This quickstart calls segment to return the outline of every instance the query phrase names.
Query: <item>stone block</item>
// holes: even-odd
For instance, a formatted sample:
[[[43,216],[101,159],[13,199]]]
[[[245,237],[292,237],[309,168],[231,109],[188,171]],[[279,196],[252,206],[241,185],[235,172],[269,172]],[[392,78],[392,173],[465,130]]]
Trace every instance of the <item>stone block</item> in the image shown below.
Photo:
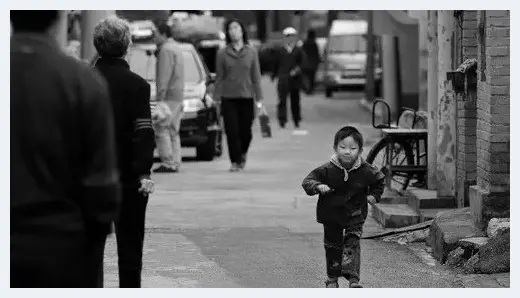
[[[480,236],[484,235],[475,226],[471,216],[471,212],[469,208],[461,208],[438,213],[430,227],[430,237],[429,242],[433,249],[433,254],[436,259],[442,263],[444,263],[449,252],[457,247],[460,239]]]
[[[498,233],[503,230],[509,230],[510,228],[510,218],[494,218],[489,221],[487,228],[487,236],[489,237],[493,237],[497,236]]]
[[[374,217],[380,224],[386,228],[398,228],[413,225],[419,223],[420,217],[418,213],[407,205],[403,204],[376,204],[372,209],[372,213]]]

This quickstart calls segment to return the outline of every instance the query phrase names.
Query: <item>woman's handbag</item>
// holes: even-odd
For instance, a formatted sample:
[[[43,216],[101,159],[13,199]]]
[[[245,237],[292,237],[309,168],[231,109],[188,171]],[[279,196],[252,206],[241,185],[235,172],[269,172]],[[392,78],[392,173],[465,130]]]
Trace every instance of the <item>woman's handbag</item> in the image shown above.
[[[272,136],[270,124],[270,121],[266,110],[263,106],[259,108],[259,115],[258,115],[262,136],[264,138],[271,138]]]

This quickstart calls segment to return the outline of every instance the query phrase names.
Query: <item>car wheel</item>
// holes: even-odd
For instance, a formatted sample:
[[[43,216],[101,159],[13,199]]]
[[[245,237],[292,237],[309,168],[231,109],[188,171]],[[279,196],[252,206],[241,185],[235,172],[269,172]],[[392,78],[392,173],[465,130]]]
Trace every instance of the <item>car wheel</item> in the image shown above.
[[[208,132],[208,138],[207,142],[203,144],[196,147],[196,151],[197,157],[198,160],[207,161],[212,161],[216,155],[217,141],[217,131],[212,131]]]
[[[331,98],[332,96],[332,90],[330,88],[326,88],[325,93],[325,94],[327,98]]]

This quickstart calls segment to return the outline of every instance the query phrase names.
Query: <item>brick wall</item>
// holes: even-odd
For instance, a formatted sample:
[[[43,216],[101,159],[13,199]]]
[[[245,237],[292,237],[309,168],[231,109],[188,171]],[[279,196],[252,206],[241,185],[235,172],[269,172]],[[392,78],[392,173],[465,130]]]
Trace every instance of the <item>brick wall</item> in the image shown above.
[[[510,22],[509,11],[478,11],[477,16],[477,22],[482,25],[477,50],[477,55],[479,63],[478,79],[477,122],[477,186],[488,192],[509,192],[510,180],[510,96],[509,88],[510,68]]]
[[[468,187],[476,183],[477,167],[477,143],[476,139],[477,113],[477,93],[475,89],[473,90],[466,90],[466,95],[457,97],[457,201],[459,207],[466,206],[469,204]],[[477,36],[478,30],[477,15],[477,11],[466,10],[463,15],[462,24],[462,28],[458,27],[458,44],[457,51],[459,58],[458,65],[467,59],[477,58]]]

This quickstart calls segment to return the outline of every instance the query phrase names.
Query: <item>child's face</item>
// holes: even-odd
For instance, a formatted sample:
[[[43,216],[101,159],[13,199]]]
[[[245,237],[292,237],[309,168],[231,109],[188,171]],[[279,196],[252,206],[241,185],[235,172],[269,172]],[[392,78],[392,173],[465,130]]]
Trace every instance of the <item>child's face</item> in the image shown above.
[[[335,151],[341,163],[347,165],[352,165],[356,161],[358,157],[362,152],[362,148],[358,144],[353,138],[349,136],[338,143],[335,149]]]

